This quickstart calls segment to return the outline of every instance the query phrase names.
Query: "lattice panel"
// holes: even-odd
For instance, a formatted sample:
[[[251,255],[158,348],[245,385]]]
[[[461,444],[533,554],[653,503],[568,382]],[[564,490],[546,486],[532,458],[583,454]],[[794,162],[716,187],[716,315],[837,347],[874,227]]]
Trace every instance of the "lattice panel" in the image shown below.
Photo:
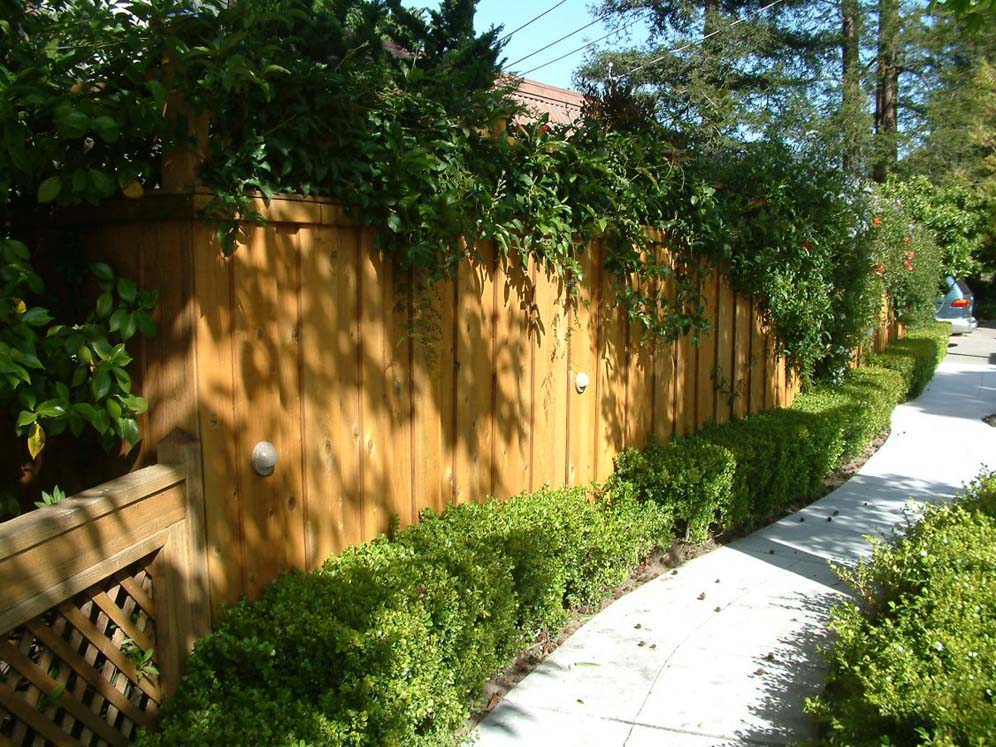
[[[0,637],[0,747],[101,747],[127,744],[136,736],[138,727],[155,725],[161,696],[155,649],[156,641],[153,601],[153,554],[139,561],[19,627]]]

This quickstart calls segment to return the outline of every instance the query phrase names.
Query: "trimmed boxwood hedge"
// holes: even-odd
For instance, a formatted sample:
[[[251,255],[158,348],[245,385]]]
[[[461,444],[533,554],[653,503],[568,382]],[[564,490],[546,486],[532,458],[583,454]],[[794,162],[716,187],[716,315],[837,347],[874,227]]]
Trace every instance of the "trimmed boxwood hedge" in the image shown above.
[[[572,609],[596,603],[655,550],[669,547],[677,536],[702,541],[711,528],[744,528],[760,522],[801,496],[813,493],[830,470],[862,449],[887,424],[894,404],[928,380],[942,348],[932,342],[947,330],[943,325],[908,344],[894,344],[877,360],[885,366],[850,370],[838,387],[818,387],[798,397],[794,406],[706,430],[703,434],[620,454],[614,475],[603,488],[547,489],[501,501],[452,507],[440,515],[424,511],[421,521],[392,539],[382,538],[346,551],[313,573],[293,573],[274,582],[258,601],[229,608],[219,629],[197,643],[178,692],[165,704],[160,732],[144,734],[138,744],[148,747],[264,745],[384,747],[452,744],[484,682],[542,630],[557,630]]]
[[[825,695],[808,703],[808,709],[824,723],[822,742],[826,746],[875,747],[898,745],[942,747],[996,745],[996,606],[993,602],[993,589],[996,584],[996,474],[983,475],[954,504],[929,506],[896,544],[877,543],[870,560],[842,574],[857,598],[834,609],[831,626],[836,634]]]

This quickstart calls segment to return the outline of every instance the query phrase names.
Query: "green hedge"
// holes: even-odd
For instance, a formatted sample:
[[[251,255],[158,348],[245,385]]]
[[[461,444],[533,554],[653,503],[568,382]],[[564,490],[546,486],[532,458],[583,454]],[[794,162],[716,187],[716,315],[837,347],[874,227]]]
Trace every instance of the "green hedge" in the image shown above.
[[[910,383],[906,396],[911,399],[919,396],[929,382],[937,366],[946,354],[950,333],[950,323],[934,322],[909,332],[906,338],[892,343],[881,353],[868,355],[866,361],[868,365],[888,368],[899,371]]]
[[[516,651],[542,629],[556,629],[565,621],[569,608],[598,602],[605,590],[622,582],[645,555],[673,541],[670,512],[628,498],[594,501],[589,489],[560,489],[518,496],[502,502],[456,506],[440,516],[425,512],[422,522],[403,531],[394,542],[383,538],[347,551],[312,574],[293,573],[272,584],[259,602],[240,604],[229,611],[221,628],[198,643],[181,688],[165,707],[161,733],[145,736],[142,745],[367,745],[374,746],[447,744],[468,715],[469,705],[489,675],[513,659]]]
[[[792,408],[762,413],[694,436],[623,453],[606,488],[545,490],[501,501],[452,507],[440,516],[429,512],[391,541],[382,538],[350,550],[310,574],[294,573],[271,584],[261,600],[230,608],[218,630],[198,642],[180,689],[164,706],[161,732],[142,736],[143,747],[262,745],[383,747],[451,744],[484,682],[540,630],[557,630],[572,609],[594,604],[654,550],[670,546],[676,536],[702,541],[712,526],[745,527],[761,521],[799,497],[817,490],[823,477],[842,460],[860,451],[888,422],[892,408],[936,357],[932,346],[905,345],[918,362],[900,369],[866,368],[849,371],[839,386],[817,388],[799,397]],[[884,358],[901,359],[893,346]]]
[[[903,538],[894,545],[877,544],[870,561],[844,574],[859,600],[834,609],[831,625],[837,636],[831,655],[831,669],[825,694],[809,703],[809,709],[825,723],[824,745],[858,747],[996,745],[996,606],[992,603],[996,581],[996,474],[982,477],[954,505],[926,507],[921,520],[908,528]]]

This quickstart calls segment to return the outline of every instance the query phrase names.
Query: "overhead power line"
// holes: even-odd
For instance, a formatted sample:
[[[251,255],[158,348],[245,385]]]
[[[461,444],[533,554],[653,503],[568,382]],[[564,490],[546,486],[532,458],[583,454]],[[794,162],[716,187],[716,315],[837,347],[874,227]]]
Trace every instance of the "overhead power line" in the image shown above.
[[[628,71],[623,75],[630,76],[648,67],[658,63],[670,56],[679,53],[697,45],[717,35],[758,15],[785,1],[783,0],[774,0],[758,9],[754,14],[737,19],[727,26],[716,30],[696,40],[690,41]],[[523,77],[592,47],[619,32],[624,30],[641,19],[636,20],[599,38],[585,44],[545,63],[517,75]],[[515,64],[536,54],[573,35],[578,32],[573,32],[565,37],[544,47],[511,64]],[[577,31],[583,30],[595,24],[591,23]]]
[[[550,48],[600,22],[603,20],[599,18],[573,31],[518,59],[509,64],[507,67],[520,63]]]
[[[610,32],[567,53],[536,67],[532,68],[521,75],[525,75],[548,66],[589,48],[600,42],[625,30],[644,19],[637,18],[632,21]],[[598,18],[593,21],[544,46],[506,66],[506,70],[513,65],[528,59],[593,26],[603,21],[603,18]]]
[[[522,25],[510,32],[506,34],[498,40],[498,43],[502,43],[510,38],[520,31],[526,28],[532,24],[567,2],[567,0],[560,0],[551,7],[541,13]]]
[[[694,40],[676,48],[670,50],[659,56],[628,71],[625,75],[630,76],[646,68],[656,64],[675,54],[682,52],[750,19],[752,15],[747,15],[734,21],[729,25],[709,33],[699,39]],[[784,1],[785,0],[774,0],[756,11],[753,15],[755,17]]]

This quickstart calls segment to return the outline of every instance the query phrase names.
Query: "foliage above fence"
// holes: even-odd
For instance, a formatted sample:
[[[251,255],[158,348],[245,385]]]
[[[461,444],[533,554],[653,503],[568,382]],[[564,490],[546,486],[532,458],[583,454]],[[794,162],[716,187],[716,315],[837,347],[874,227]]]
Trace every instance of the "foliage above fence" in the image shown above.
[[[604,260],[632,317],[650,333],[672,339],[703,324],[694,274],[674,270],[704,257],[733,259],[734,279],[762,300],[790,356],[807,372],[867,329],[879,295],[854,214],[858,195],[849,194],[836,169],[818,154],[767,145],[676,164],[668,133],[650,119],[622,129],[607,116],[591,115],[579,129],[559,130],[541,123],[493,134],[515,109],[505,91],[495,88],[501,43],[496,29],[477,36],[473,30],[474,1],[452,0],[428,16],[366,0],[200,3],[197,9],[181,0],[113,5],[77,0],[22,16],[3,30],[20,41],[6,56],[6,95],[13,103],[4,135],[9,155],[0,189],[14,201],[68,203],[157,185],[162,163],[205,115],[212,130],[200,177],[218,195],[210,211],[232,242],[239,217],[253,214],[246,189],[322,194],[359,210],[369,224],[385,227],[380,246],[402,266],[429,283],[450,276],[476,238],[493,238],[504,255],[517,255],[573,282],[588,238],[603,235],[611,248]],[[664,263],[646,250],[645,225],[668,231],[674,263]],[[661,277],[676,280],[671,298],[660,299],[647,291]],[[195,116],[187,119],[176,106],[181,99]]]

